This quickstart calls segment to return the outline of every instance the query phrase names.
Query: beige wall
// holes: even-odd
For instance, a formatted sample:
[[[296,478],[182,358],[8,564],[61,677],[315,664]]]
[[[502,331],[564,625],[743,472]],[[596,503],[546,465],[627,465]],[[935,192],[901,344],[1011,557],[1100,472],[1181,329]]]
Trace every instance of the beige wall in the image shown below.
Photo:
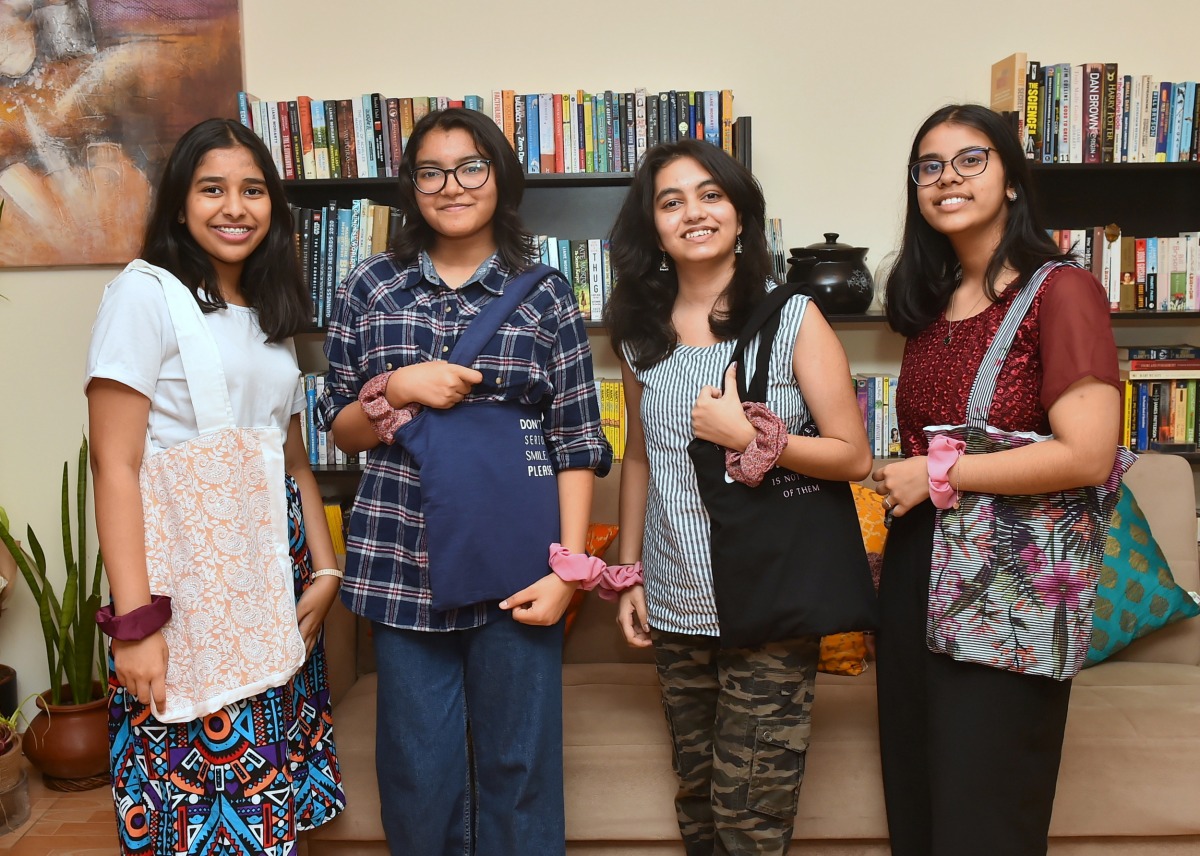
[[[1200,26],[1200,6],[1188,0],[1145,2],[1136,7],[1107,0],[965,4],[958,2],[815,2],[619,0],[550,4],[528,0],[422,3],[389,1],[244,0],[246,89],[265,99],[345,96],[371,90],[399,94],[488,94],[493,87],[529,91],[568,89],[732,88],[737,113],[754,116],[754,164],[767,193],[769,215],[782,217],[791,247],[818,241],[827,230],[870,250],[872,268],[896,242],[903,195],[903,169],[912,134],[928,112],[951,100],[987,101],[989,64],[1019,49],[1045,61],[1118,61],[1123,69],[1171,80],[1200,77],[1195,48]],[[0,273],[0,352],[10,385],[0,422],[0,500],[20,528],[31,521],[54,558],[57,552],[58,479],[62,461],[74,455],[86,415],[79,384],[91,321],[104,283],[115,268]],[[22,693],[45,688],[43,653],[31,601],[24,588],[0,621],[0,658],[20,671]],[[874,326],[840,331],[857,370],[895,366],[898,343]],[[1196,336],[1194,331],[1158,326],[1118,334],[1167,341]],[[978,9],[979,19],[964,19],[966,8]],[[611,358],[602,358],[601,371],[612,371]]]

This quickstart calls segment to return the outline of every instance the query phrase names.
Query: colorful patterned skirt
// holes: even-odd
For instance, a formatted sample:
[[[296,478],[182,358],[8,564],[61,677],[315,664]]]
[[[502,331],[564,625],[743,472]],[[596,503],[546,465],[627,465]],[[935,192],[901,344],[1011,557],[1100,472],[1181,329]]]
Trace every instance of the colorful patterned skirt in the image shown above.
[[[110,658],[110,758],[121,851],[128,856],[286,856],[298,852],[298,832],[323,825],[346,807],[334,744],[323,637],[303,667],[288,683],[226,707],[206,717],[186,723],[163,724],[117,682]],[[311,584],[313,568],[306,543],[298,489],[290,475],[287,480],[290,543],[297,597]]]

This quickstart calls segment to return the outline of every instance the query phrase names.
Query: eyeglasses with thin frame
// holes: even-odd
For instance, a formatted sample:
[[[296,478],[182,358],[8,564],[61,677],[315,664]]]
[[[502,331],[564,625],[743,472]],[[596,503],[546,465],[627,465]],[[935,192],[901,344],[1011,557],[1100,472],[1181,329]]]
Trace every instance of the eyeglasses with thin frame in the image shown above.
[[[974,147],[958,153],[953,158],[944,161],[932,158],[921,159],[909,165],[910,176],[917,186],[927,186],[937,183],[942,175],[945,167],[948,163],[960,177],[968,178],[982,174],[987,168],[990,152],[996,150],[991,147]]]
[[[430,166],[420,166],[413,170],[411,174],[416,190],[427,195],[439,193],[445,186],[449,177],[453,176],[464,190],[478,189],[486,183],[490,175],[491,160],[481,158],[468,161],[448,170]]]

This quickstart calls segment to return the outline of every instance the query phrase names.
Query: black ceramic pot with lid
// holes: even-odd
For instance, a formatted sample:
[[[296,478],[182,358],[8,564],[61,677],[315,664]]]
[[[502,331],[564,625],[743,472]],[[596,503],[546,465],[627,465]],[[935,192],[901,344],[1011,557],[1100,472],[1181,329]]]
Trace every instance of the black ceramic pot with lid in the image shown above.
[[[838,242],[838,233],[825,233],[825,241],[790,250],[788,281],[802,283],[800,291],[814,298],[824,314],[853,314],[865,312],[873,300],[873,280],[866,263],[867,248],[860,248]]]

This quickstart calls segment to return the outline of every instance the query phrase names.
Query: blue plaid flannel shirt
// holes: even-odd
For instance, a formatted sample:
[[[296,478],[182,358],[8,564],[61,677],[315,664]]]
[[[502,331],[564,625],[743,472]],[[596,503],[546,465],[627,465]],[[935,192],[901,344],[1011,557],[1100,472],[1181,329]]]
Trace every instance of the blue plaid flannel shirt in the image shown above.
[[[509,273],[494,254],[457,290],[442,284],[425,252],[416,261],[400,269],[387,254],[372,256],[351,272],[337,296],[324,348],[330,365],[316,415],[317,426],[328,431],[341,408],[356,400],[360,388],[375,375],[415,363],[446,358],[472,319],[502,290]],[[470,400],[495,401],[515,400],[542,406],[548,451],[555,469],[584,468],[607,474],[613,454],[602,432],[587,335],[570,285],[558,274],[545,277],[514,315],[500,329],[473,365],[485,376],[470,394]],[[423,514],[416,490],[420,478],[410,455],[399,444],[372,448],[350,515],[343,600],[354,613],[402,629],[446,631],[477,627],[501,614],[494,603],[443,612],[432,610]],[[464,526],[479,525],[479,521],[464,521]]]

